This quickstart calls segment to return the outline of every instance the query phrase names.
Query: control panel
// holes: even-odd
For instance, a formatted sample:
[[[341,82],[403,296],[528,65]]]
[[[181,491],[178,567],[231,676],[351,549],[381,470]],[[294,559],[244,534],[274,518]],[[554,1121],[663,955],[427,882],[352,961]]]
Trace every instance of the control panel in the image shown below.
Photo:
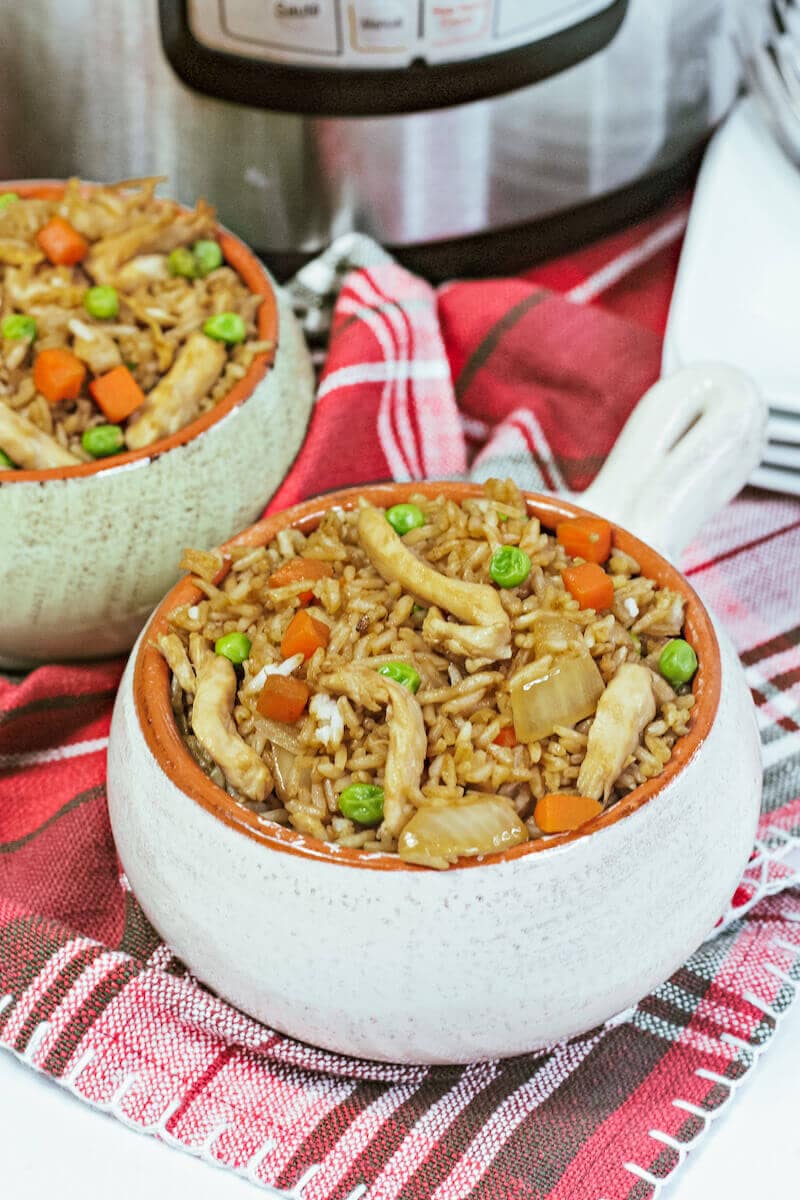
[[[420,61],[431,65],[493,55],[543,40],[588,20],[613,7],[616,0],[188,0],[188,23],[194,39],[203,47],[253,59],[326,68],[398,68]]]
[[[497,96],[557,74],[598,52],[612,40],[624,20],[629,0],[158,0],[161,38],[166,57],[179,77],[190,87],[209,96],[241,104],[306,116],[373,116],[425,111]]]

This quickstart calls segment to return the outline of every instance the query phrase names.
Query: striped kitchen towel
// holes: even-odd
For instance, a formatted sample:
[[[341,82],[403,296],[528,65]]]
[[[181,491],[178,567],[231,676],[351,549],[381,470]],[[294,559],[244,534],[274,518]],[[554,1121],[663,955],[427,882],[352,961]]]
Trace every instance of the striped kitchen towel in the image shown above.
[[[454,1068],[405,1067],[350,1060],[291,1041],[234,1010],[196,983],[149,926],[118,867],[104,802],[105,744],[122,662],[43,667],[23,677],[0,677],[0,1044],[84,1100],[175,1146],[238,1172],[270,1192],[312,1200],[648,1200],[683,1159],[770,1040],[800,978],[800,895],[790,856],[800,841],[800,503],[748,490],[703,529],[682,563],[693,584],[726,623],[744,662],[758,712],[765,752],[764,815],[750,866],[715,935],[664,985],[613,1022],[533,1055]],[[435,291],[362,238],[339,245],[301,274],[292,291],[311,334],[330,343],[306,445],[270,507],[283,507],[316,492],[373,479],[512,474],[523,487],[581,489],[592,479],[634,403],[658,375],[661,338],[686,212],[685,203],[593,247],[514,279],[454,283]]]

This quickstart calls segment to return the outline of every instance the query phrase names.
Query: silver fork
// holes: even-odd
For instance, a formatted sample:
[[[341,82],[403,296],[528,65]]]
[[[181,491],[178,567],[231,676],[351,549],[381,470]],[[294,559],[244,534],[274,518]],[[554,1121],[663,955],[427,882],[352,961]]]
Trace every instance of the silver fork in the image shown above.
[[[769,0],[759,5],[750,0],[740,0],[734,30],[734,39],[746,81],[778,143],[795,166],[800,168],[800,0]],[[763,462],[752,478],[753,483],[771,489],[789,491],[800,496],[800,403],[782,408],[779,401],[771,398],[768,428],[768,443]]]
[[[746,81],[751,92],[755,95],[770,126],[781,146],[796,166],[800,166],[800,8],[795,0],[768,0],[765,5],[753,4],[751,0],[740,0],[734,31],[734,38]]]

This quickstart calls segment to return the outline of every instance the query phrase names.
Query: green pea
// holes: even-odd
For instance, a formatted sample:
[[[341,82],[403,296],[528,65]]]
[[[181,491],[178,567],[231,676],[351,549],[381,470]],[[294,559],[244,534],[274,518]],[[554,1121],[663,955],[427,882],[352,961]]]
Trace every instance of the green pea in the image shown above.
[[[506,545],[497,548],[492,557],[490,565],[490,575],[494,582],[503,588],[510,588],[520,585],[528,578],[531,568],[531,561],[527,554],[517,547]]]
[[[385,663],[377,668],[379,674],[393,680],[413,693],[417,692],[421,683],[420,676],[413,666],[401,661]]]
[[[222,250],[218,242],[209,239],[196,242],[192,249],[197,271],[200,277],[204,277],[222,265],[223,261]]]
[[[109,319],[117,316],[119,311],[119,296],[115,287],[107,285],[100,285],[89,288],[86,292],[83,300],[84,306],[89,315],[98,319]]]
[[[5,452],[0,449],[0,469],[14,469],[15,465]]]
[[[33,341],[37,334],[37,324],[35,318],[21,314],[10,314],[3,319],[0,329],[3,338],[9,340],[20,340],[25,339]]]
[[[186,247],[177,247],[169,253],[167,260],[167,267],[170,275],[188,278],[195,278],[197,274],[197,266],[193,253]]]
[[[225,657],[235,664],[241,664],[249,657],[251,646],[251,641],[246,635],[237,631],[220,636],[215,643],[215,653]]]
[[[386,511],[386,517],[392,527],[398,535],[402,536],[415,528],[425,525],[425,515],[416,504],[396,504]]]
[[[383,818],[384,800],[384,790],[380,786],[356,783],[349,786],[343,790],[339,797],[339,810],[348,819],[365,826],[374,826],[380,823]]]
[[[105,457],[119,453],[124,448],[124,435],[122,429],[119,425],[105,424],[86,429],[82,435],[81,442],[84,449],[95,458]]]
[[[0,212],[4,211],[9,207],[20,200],[20,198],[18,194],[14,192],[5,192],[0,195]]]
[[[674,687],[688,682],[693,678],[698,666],[698,661],[694,650],[689,643],[682,639],[672,639],[664,648],[659,656],[658,665],[660,673]]]
[[[498,521],[501,523],[506,523],[509,519],[508,514],[502,513],[498,513]]]
[[[237,312],[223,312],[208,318],[203,325],[203,332],[210,338],[230,344],[240,343],[246,339],[246,326],[244,320]]]

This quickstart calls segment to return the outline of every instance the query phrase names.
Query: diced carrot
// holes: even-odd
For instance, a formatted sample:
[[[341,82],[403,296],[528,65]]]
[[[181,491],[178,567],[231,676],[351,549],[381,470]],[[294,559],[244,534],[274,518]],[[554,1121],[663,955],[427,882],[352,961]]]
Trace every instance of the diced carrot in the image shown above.
[[[318,647],[327,647],[330,635],[330,629],[326,624],[314,618],[305,611],[298,611],[290,622],[284,635],[281,645],[281,653],[284,659],[299,653],[303,654],[304,659],[310,658]]]
[[[613,605],[614,592],[613,583],[610,577],[597,563],[584,563],[562,570],[562,578],[568,591],[578,601],[580,608],[601,611],[609,608]]]
[[[603,807],[600,801],[588,797],[556,793],[543,796],[536,804],[534,811],[534,819],[537,826],[545,833],[559,833],[576,829],[602,812]]]
[[[258,698],[256,706],[259,713],[267,718],[285,723],[293,723],[299,719],[304,710],[310,694],[310,688],[304,681],[293,678],[274,674],[268,676]]]
[[[610,524],[605,520],[589,517],[580,517],[559,522],[556,527],[556,538],[570,556],[579,557],[588,562],[604,563],[610,555],[612,533]]]
[[[494,739],[494,743],[502,747],[513,748],[518,744],[513,725],[509,725],[502,728]]]
[[[334,574],[333,566],[329,563],[320,560],[297,557],[286,562],[270,576],[268,582],[270,587],[275,588],[283,587],[306,580],[315,582],[322,578],[331,578]],[[308,603],[313,595],[313,591],[307,591],[299,594],[299,599],[302,604]]]
[[[89,385],[89,389],[95,401],[111,423],[116,424],[124,420],[145,402],[145,395],[127,366],[120,365],[93,380]]]
[[[63,217],[55,216],[48,221],[36,235],[36,241],[53,265],[73,265],[83,260],[89,249],[89,242],[67,221]]]
[[[50,404],[56,404],[63,400],[74,400],[79,396],[86,373],[86,368],[82,361],[69,350],[58,348],[44,349],[39,353],[34,363],[33,374],[34,385]]]

